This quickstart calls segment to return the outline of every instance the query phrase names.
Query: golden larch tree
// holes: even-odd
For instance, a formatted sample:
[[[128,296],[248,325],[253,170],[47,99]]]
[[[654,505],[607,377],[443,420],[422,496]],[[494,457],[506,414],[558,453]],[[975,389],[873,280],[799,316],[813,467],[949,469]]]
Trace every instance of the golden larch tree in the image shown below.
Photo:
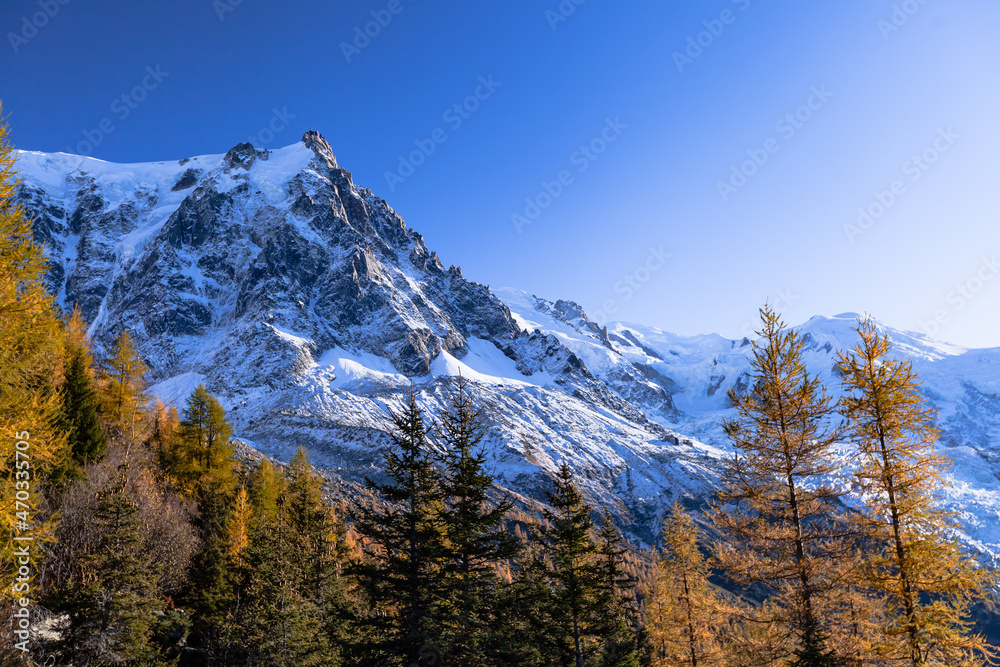
[[[7,124],[0,118],[0,480],[0,629],[3,651],[14,645],[5,634],[10,628],[12,579],[15,575],[15,537],[31,535],[32,566],[40,556],[38,547],[55,526],[36,514],[48,475],[64,459],[65,437],[56,427],[61,407],[58,389],[63,363],[63,331],[54,301],[46,290],[43,279],[47,264],[43,249],[33,242],[32,223],[16,200],[15,153],[9,142]]]
[[[934,449],[938,437],[934,411],[919,392],[920,383],[910,360],[893,357],[890,338],[868,317],[859,321],[857,344],[838,357],[837,367],[845,389],[839,408],[848,421],[848,438],[857,447],[860,459],[856,478],[863,503],[858,521],[869,543],[864,570],[868,582],[885,606],[884,639],[880,652],[895,665],[990,665],[995,654],[982,637],[971,632],[970,603],[982,596],[987,586],[996,584],[991,571],[978,565],[953,537],[957,526],[954,515],[940,508],[936,500],[951,460]]]
[[[717,526],[733,538],[719,544],[714,557],[736,584],[764,586],[774,615],[770,620],[780,630],[784,651],[791,664],[806,667],[836,665],[841,657],[850,657],[854,647],[845,646],[840,636],[852,564],[852,543],[845,537],[837,502],[845,490],[830,481],[842,464],[834,458],[834,446],[840,436],[833,424],[833,405],[818,377],[807,372],[802,355],[804,344],[796,331],[787,329],[773,309],[765,305],[761,311],[762,327],[752,353],[753,389],[746,393],[728,393],[738,415],[723,426],[736,451],[723,470],[722,489],[712,515]]]
[[[645,628],[652,652],[652,667],[720,667],[726,664],[721,637],[729,610],[709,580],[710,565],[697,546],[698,532],[691,517],[676,503],[662,525],[661,535],[663,542],[662,550],[655,558],[653,574],[645,609]]]

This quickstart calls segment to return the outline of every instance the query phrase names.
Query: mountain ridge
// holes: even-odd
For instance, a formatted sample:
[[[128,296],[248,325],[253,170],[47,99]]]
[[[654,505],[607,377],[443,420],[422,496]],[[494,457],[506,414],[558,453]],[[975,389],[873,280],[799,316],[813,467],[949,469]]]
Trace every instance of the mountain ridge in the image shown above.
[[[47,283],[63,308],[80,304],[97,347],[106,347],[123,326],[131,330],[162,398],[178,402],[201,381],[221,398],[240,437],[264,452],[286,458],[299,443],[308,447],[319,466],[355,483],[377,468],[389,425],[387,409],[399,408],[411,382],[432,416],[442,409],[458,372],[472,381],[473,398],[485,411],[490,459],[504,486],[527,497],[542,498],[550,474],[563,460],[573,466],[590,498],[612,509],[637,541],[652,542],[664,507],[679,497],[705,498],[727,446],[718,425],[728,413],[727,392],[748,390],[748,339],[731,340],[715,334],[687,337],[636,324],[598,325],[572,300],[547,301],[516,290],[491,288],[466,280],[457,266],[446,267],[386,201],[357,186],[320,133],[308,131],[297,144],[270,151],[239,143],[224,154],[124,165],[64,154],[18,152],[17,165],[23,180],[16,195],[35,220],[35,236],[53,259]],[[925,390],[942,410],[943,443],[959,460],[944,502],[965,512],[966,539],[989,554],[1000,553],[1000,530],[992,528],[1000,503],[1000,423],[997,419],[1000,349],[969,350],[930,340],[927,336],[888,329],[898,347],[929,380]],[[799,327],[808,346],[808,361],[829,378],[833,352],[849,344],[851,314],[811,319]]]

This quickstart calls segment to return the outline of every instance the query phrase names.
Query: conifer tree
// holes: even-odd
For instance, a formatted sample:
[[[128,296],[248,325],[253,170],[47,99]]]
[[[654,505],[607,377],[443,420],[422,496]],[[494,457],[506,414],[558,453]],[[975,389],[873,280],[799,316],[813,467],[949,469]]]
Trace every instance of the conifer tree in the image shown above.
[[[591,509],[574,483],[572,470],[563,462],[554,480],[554,491],[546,492],[551,509],[545,509],[544,515],[550,525],[543,530],[551,562],[548,578],[552,589],[551,612],[554,625],[552,632],[556,642],[555,653],[548,657],[553,663],[568,667],[581,667],[591,664],[592,657],[599,652],[602,608],[602,579],[593,536],[593,524]]]
[[[101,385],[104,408],[102,413],[107,422],[113,437],[122,437],[128,442],[134,441],[143,434],[150,400],[148,393],[148,369],[139,355],[127,330],[123,330],[115,340],[109,359],[105,359]]]
[[[440,597],[440,579],[443,566],[444,539],[440,516],[442,508],[441,482],[427,444],[428,428],[411,386],[404,412],[393,414],[392,444],[385,453],[384,473],[389,482],[379,484],[367,478],[367,487],[388,504],[357,507],[354,518],[357,531],[366,543],[365,558],[357,569],[360,584],[373,611],[368,617],[369,629],[364,650],[369,664],[406,667],[432,664],[438,659],[440,628],[432,612]]]
[[[675,504],[670,513],[664,520],[661,536],[664,545],[655,560],[650,592],[646,604],[646,632],[652,651],[652,667],[724,667],[726,663],[721,637],[725,622],[722,617],[731,614],[709,581],[710,566],[697,546],[697,531],[692,520],[679,504]]]
[[[102,455],[106,447],[106,437],[101,427],[98,412],[99,402],[93,379],[91,366],[92,360],[85,344],[67,344],[67,360],[65,370],[65,378],[60,390],[62,398],[62,415],[61,424],[67,434],[69,453],[76,466],[84,466]],[[75,311],[69,325],[69,332],[77,331],[81,324],[78,311]],[[69,335],[68,342],[73,339]]]
[[[505,496],[494,504],[489,497],[495,478],[485,470],[485,455],[481,443],[484,436],[481,417],[472,404],[467,381],[460,376],[448,411],[441,416],[440,437],[445,449],[443,457],[444,469],[442,489],[446,505],[441,516],[446,537],[444,556],[446,563],[441,582],[443,590],[440,608],[443,627],[442,650],[450,663],[487,665],[491,660],[491,635],[495,625],[495,610],[492,604],[500,593],[501,584],[497,566],[515,557],[521,547],[516,539],[505,531],[504,520],[513,506],[512,500]]]
[[[241,485],[235,497],[227,525],[227,554],[233,567],[238,569],[244,566],[243,554],[249,544],[249,532],[251,528],[252,509],[248,499],[248,495],[245,487]]]
[[[255,469],[250,478],[248,500],[251,506],[256,520],[260,521],[274,517],[277,512],[277,500],[283,495],[286,481],[284,477],[267,458],[263,458]]]
[[[232,429],[218,400],[208,392],[204,385],[199,385],[188,399],[176,434],[177,452],[171,457],[177,461],[170,472],[175,476],[182,487],[199,496],[208,493],[229,496],[237,491],[233,463],[233,452],[229,440]]]
[[[715,556],[736,584],[766,586],[778,616],[772,620],[785,630],[787,650],[797,667],[823,667],[837,664],[836,642],[830,642],[840,625],[842,596],[850,573],[851,545],[837,521],[837,501],[842,491],[827,480],[841,467],[832,459],[832,447],[840,434],[831,425],[832,406],[819,379],[807,372],[802,357],[803,343],[795,331],[788,330],[768,305],[761,310],[762,323],[761,340],[754,343],[751,361],[755,384],[748,394],[728,393],[737,411],[736,419],[724,421],[724,429],[736,451],[723,473],[723,490],[713,516],[716,524],[736,538],[737,544],[721,544]]]
[[[627,553],[623,536],[614,524],[611,512],[606,509],[602,513],[602,525],[598,534],[598,542],[596,551],[601,588],[602,626],[598,632],[603,644],[597,663],[603,667],[638,667],[640,657],[638,639],[639,614],[636,596],[637,579],[625,572],[624,557]]]
[[[153,417],[151,430],[148,442],[149,448],[155,456],[158,464],[169,475],[169,471],[174,470],[178,464],[178,450],[176,437],[180,424],[180,419],[176,407],[172,405],[168,407],[158,398],[153,403],[151,410]]]
[[[314,602],[302,594],[301,568],[295,532],[286,516],[287,499],[283,497],[278,500],[278,510],[275,516],[267,519],[254,528],[245,556],[245,566],[239,571],[238,596],[239,603],[220,624],[220,638],[215,652],[220,664],[279,665],[310,667],[335,667],[341,663],[330,645],[323,627],[321,611]]]
[[[979,567],[950,534],[958,526],[954,516],[936,506],[936,495],[944,483],[943,476],[952,462],[933,448],[938,436],[934,411],[919,392],[920,382],[909,361],[892,356],[891,342],[872,319],[862,319],[857,328],[860,340],[849,352],[839,354],[837,365],[845,391],[839,407],[849,423],[849,440],[857,446],[861,458],[856,481],[864,503],[859,521],[868,539],[867,580],[884,603],[886,612],[885,641],[879,653],[896,662],[914,667],[926,665],[982,665],[997,654],[982,637],[971,633],[970,603],[983,595],[988,585],[996,585],[987,569]]]
[[[346,524],[335,516],[323,493],[322,479],[311,467],[305,450],[300,448],[288,466],[288,484],[285,493],[286,515],[297,566],[296,583],[300,596],[314,607],[331,647],[339,647],[348,641],[348,623],[353,619],[347,580],[343,575],[348,556],[346,544]],[[329,653],[331,661],[335,659],[332,649]]]
[[[188,583],[182,599],[198,614],[192,629],[192,643],[205,648],[213,648],[218,644],[223,621],[233,595],[235,571],[231,565],[228,522],[237,490],[235,464],[229,438],[231,429],[217,400],[201,384],[189,398],[176,435],[176,453],[171,457],[177,465],[169,472],[197,503],[197,514],[194,521],[200,540],[200,545],[191,562]]]
[[[161,665],[161,657],[152,642],[154,611],[161,607],[157,593],[156,563],[143,547],[138,516],[139,508],[135,500],[126,493],[130,463],[126,461],[119,466],[117,478],[110,487],[100,491],[95,522],[99,537],[95,551],[84,563],[80,586],[71,593],[66,606],[69,613],[69,623],[60,640],[62,654],[67,663],[86,665],[124,664]]]
[[[541,540],[530,541],[516,564],[510,585],[504,587],[496,604],[497,616],[497,630],[492,643],[498,665],[533,667],[547,667],[553,663],[549,656],[556,655],[564,639],[560,631],[561,626],[553,618],[553,592],[549,584],[549,567],[542,549]],[[537,525],[533,533],[540,538]]]
[[[14,151],[9,143],[7,124],[0,117],[0,435],[0,512],[5,518],[0,529],[0,627],[10,627],[10,615],[13,611],[11,582],[14,575],[14,538],[17,534],[18,511],[31,527],[36,544],[54,529],[54,524],[42,524],[43,516],[35,514],[47,477],[67,459],[64,434],[56,427],[61,409],[61,400],[57,390],[63,352],[61,325],[51,296],[46,291],[43,279],[47,266],[42,248],[32,241],[32,224],[13,196],[17,185],[14,170]],[[29,482],[32,496],[29,500],[31,512],[17,506],[17,493],[24,490],[24,482]]]

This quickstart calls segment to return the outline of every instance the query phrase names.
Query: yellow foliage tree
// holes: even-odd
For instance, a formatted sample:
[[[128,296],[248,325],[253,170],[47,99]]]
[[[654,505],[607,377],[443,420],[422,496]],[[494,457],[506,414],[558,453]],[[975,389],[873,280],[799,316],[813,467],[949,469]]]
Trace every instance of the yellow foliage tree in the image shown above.
[[[824,667],[838,665],[855,650],[841,641],[849,605],[854,563],[853,541],[845,538],[838,501],[845,490],[829,481],[842,465],[833,457],[833,447],[841,435],[831,424],[835,415],[832,404],[818,378],[808,373],[802,358],[803,341],[794,330],[788,330],[773,309],[767,306],[761,309],[761,340],[753,344],[754,389],[746,394],[729,393],[738,415],[723,425],[736,451],[723,473],[723,490],[712,517],[718,527],[729,533],[732,539],[717,546],[715,557],[737,585],[762,587],[768,594],[774,622],[783,632],[784,653],[798,667]]]
[[[656,556],[652,582],[646,604],[646,631],[653,654],[652,667],[711,667],[726,665],[721,634],[730,612],[709,581],[710,567],[697,545],[697,531],[691,518],[678,503],[664,521],[661,534],[663,541],[662,552]]]
[[[36,525],[30,530],[19,524],[24,517],[29,526],[41,519],[34,514],[48,474],[64,458],[65,438],[55,427],[61,406],[57,385],[61,377],[63,346],[62,325],[52,298],[47,292],[42,278],[47,266],[43,250],[33,242],[31,221],[13,198],[17,183],[14,170],[15,154],[7,139],[9,129],[0,118],[0,480],[0,591],[0,634],[8,632],[15,561],[15,536],[32,536],[32,561],[37,558],[36,547],[52,529],[52,525]],[[5,648],[14,644],[1,636]]]
[[[105,361],[102,375],[101,390],[104,408],[103,414],[113,438],[119,438],[129,443],[133,442],[144,434],[148,419],[148,411],[150,399],[148,392],[148,369],[139,355],[127,330],[123,330],[116,339],[110,358]]]
[[[227,524],[227,551],[231,564],[237,568],[242,568],[244,564],[243,553],[249,544],[249,536],[252,513],[252,507],[248,500],[248,495],[245,487],[241,485],[233,502]]]
[[[981,637],[971,632],[970,603],[995,582],[989,569],[978,567],[974,558],[964,551],[951,535],[957,526],[955,516],[937,507],[935,499],[951,460],[933,449],[938,436],[934,413],[918,390],[920,383],[910,361],[892,357],[890,340],[871,319],[863,319],[856,328],[861,339],[850,351],[840,354],[837,363],[845,391],[840,407],[849,424],[849,438],[858,448],[861,463],[856,477],[864,502],[859,522],[870,543],[864,568],[869,582],[885,606],[884,640],[879,652],[892,664],[920,667],[927,665],[991,665],[996,654]]]

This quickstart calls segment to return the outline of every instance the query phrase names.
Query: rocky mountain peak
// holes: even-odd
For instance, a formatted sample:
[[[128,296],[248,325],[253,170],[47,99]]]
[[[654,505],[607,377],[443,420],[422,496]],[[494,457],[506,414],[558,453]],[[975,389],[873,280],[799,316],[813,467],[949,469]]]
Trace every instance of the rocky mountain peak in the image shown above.
[[[303,134],[302,141],[305,146],[313,151],[318,159],[329,168],[334,169],[338,167],[335,155],[328,141],[317,131],[310,129]]]
[[[226,153],[223,159],[228,168],[233,169],[240,168],[244,170],[249,170],[257,159],[268,160],[269,151],[265,150],[256,150],[252,144],[248,142],[242,142],[235,146]]]

